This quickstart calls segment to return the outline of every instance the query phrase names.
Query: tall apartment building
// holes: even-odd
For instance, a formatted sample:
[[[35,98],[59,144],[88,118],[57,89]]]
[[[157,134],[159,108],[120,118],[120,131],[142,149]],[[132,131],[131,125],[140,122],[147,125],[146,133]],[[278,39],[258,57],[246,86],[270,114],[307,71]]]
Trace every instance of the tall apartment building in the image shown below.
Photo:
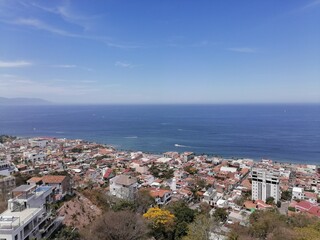
[[[281,194],[280,196],[279,179],[280,175],[279,171],[268,169],[253,168],[252,171],[252,200],[261,200],[265,202],[267,198],[272,197],[273,197],[275,202],[277,202],[280,198]]]
[[[0,240],[20,240],[43,239],[48,238],[61,224],[63,219],[55,217],[50,210],[49,204],[52,200],[52,186],[21,185],[12,191],[12,197],[8,202],[8,209],[0,214]]]

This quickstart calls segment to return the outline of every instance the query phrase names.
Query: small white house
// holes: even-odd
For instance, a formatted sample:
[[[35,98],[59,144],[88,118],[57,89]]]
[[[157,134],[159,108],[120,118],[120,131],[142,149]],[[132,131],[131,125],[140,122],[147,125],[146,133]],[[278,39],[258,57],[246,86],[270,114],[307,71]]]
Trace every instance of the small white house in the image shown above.
[[[304,198],[304,189],[299,187],[293,187],[292,194],[292,199],[298,199],[303,200]]]

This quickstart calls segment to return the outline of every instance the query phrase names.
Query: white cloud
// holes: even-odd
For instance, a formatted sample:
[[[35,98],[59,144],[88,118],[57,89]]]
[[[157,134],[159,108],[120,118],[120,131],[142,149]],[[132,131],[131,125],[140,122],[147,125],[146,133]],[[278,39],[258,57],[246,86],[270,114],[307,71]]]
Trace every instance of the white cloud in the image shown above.
[[[80,37],[79,35],[70,33],[66,31],[53,27],[37,19],[31,18],[20,18],[15,20],[11,23],[18,25],[22,25],[31,27],[35,28],[39,30],[42,30],[50,32],[54,34],[56,34],[69,37]]]
[[[84,83],[95,83],[98,81],[92,80],[82,80],[79,82]]]
[[[123,44],[112,42],[110,38],[106,37],[94,36],[79,34],[72,33],[52,26],[38,19],[32,18],[20,18],[10,22],[9,23],[21,26],[26,26],[34,28],[38,30],[46,31],[51,33],[54,34],[66,37],[77,38],[92,40],[104,43],[105,44],[109,47],[128,49],[141,48],[141,46],[125,44]]]
[[[0,61],[0,68],[13,68],[22,67],[31,66],[32,64],[31,62],[25,61]]]
[[[65,64],[61,65],[53,65],[53,67],[60,68],[76,68],[77,66],[78,65],[68,64]]]
[[[315,7],[319,5],[320,5],[320,0],[315,0],[311,2],[301,8],[301,10],[303,10]]]
[[[92,21],[90,20],[94,20],[100,16],[87,16],[76,14],[71,10],[69,2],[67,2],[63,5],[52,8],[46,7],[35,3],[31,3],[32,6],[37,8],[43,11],[57,15],[67,22],[73,24],[80,26],[85,30],[89,30],[91,25],[92,25]]]
[[[230,51],[242,53],[255,53],[256,51],[256,49],[254,48],[245,47],[242,47],[238,48],[229,48],[226,50]]]
[[[0,74],[0,78],[16,78],[17,76],[16,75],[8,74]]]
[[[131,64],[126,62],[121,61],[117,61],[115,64],[116,67],[131,68],[135,67],[134,66],[134,65]]]

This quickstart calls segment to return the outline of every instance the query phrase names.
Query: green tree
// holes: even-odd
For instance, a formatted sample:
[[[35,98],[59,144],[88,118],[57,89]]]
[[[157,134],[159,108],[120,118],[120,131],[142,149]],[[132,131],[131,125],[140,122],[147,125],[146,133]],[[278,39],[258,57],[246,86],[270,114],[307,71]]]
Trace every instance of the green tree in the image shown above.
[[[269,235],[275,231],[279,228],[285,228],[287,227],[286,222],[286,217],[282,215],[278,212],[273,210],[266,210],[264,211],[257,211],[250,215],[250,221],[251,225],[249,228],[249,234],[254,237],[261,239],[266,239],[268,235]]]
[[[172,213],[175,215],[175,223],[174,234],[176,239],[178,239],[187,234],[188,227],[188,223],[190,223],[194,220],[195,216],[195,211],[189,208],[187,204],[183,201],[179,201],[168,205],[166,208]]]
[[[199,205],[199,209],[201,214],[208,215],[209,215],[210,212],[212,208],[211,207],[208,203],[204,202],[201,202]]]
[[[198,171],[197,169],[190,165],[189,165],[185,167],[184,170],[185,171],[192,175],[196,174]]]
[[[211,219],[207,216],[201,214],[196,217],[195,221],[189,224],[188,227],[187,235],[184,237],[183,236],[183,240],[209,240],[210,238],[210,233],[213,229],[214,223],[212,219]]]
[[[80,239],[80,235],[78,231],[76,229],[64,226],[58,232],[53,238],[55,240],[78,240]]]
[[[161,209],[157,207],[151,207],[153,208],[149,208],[147,212],[142,216],[149,221],[151,229],[153,230],[152,235],[157,239],[171,239],[173,235],[174,228],[175,222],[175,217],[170,211],[165,209]]]
[[[221,222],[225,222],[227,220],[228,214],[226,210],[226,209],[221,208],[217,208],[214,213],[213,216],[216,220],[216,221]]]
[[[292,196],[292,192],[290,191],[282,191],[281,195],[281,199],[287,201],[291,200]]]
[[[272,197],[268,197],[266,200],[266,204],[273,205],[274,204],[274,200],[276,200]]]
[[[135,211],[136,207],[135,203],[133,201],[125,200],[121,199],[112,206],[112,210],[116,212],[119,211],[126,211],[124,210],[131,211]]]

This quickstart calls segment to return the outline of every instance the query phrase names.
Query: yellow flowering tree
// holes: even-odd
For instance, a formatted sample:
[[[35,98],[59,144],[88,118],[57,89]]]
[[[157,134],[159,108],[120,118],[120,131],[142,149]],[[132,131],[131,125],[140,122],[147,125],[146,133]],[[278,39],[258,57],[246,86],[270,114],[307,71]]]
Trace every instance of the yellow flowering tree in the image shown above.
[[[149,208],[148,211],[142,216],[151,222],[153,228],[158,228],[164,226],[169,226],[173,224],[174,222],[175,217],[170,211],[163,209],[158,208],[160,207],[151,207],[153,208]]]
[[[152,235],[157,239],[170,239],[174,229],[173,227],[174,225],[175,216],[170,211],[163,209],[158,208],[160,207],[153,207],[148,209],[148,211],[142,216],[150,222],[151,227],[153,230]]]

